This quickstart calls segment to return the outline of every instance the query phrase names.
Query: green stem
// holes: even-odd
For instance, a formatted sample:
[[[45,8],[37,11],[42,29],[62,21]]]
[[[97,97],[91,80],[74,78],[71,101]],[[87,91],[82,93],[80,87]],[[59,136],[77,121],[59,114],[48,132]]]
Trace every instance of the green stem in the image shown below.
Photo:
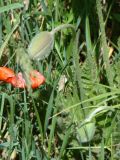
[[[103,52],[103,60],[106,68],[106,72],[108,80],[108,82],[112,87],[113,85],[113,75],[111,73],[111,67],[109,63],[109,58],[108,54],[109,50],[107,44],[105,30],[105,24],[103,19],[102,8],[101,0],[96,0],[97,11],[98,15],[100,28],[101,32],[101,41]]]
[[[73,32],[77,31],[75,30],[75,26],[71,24],[63,24],[61,25],[60,25],[51,31],[51,35],[52,33],[53,35],[57,32],[63,29],[70,28],[74,31]]]
[[[79,43],[78,45],[79,41],[79,38],[80,32],[78,29],[78,33],[77,31],[75,38],[74,36],[73,47],[73,54],[74,62],[75,72],[75,76],[77,81],[78,87],[79,85],[80,100],[83,101],[85,100],[85,91],[82,84],[82,77],[81,79],[82,72],[79,61],[79,53],[78,49]],[[85,112],[83,108],[82,112],[83,112],[82,117],[84,120],[85,116]],[[86,107],[86,104],[82,104],[81,107],[84,108]]]

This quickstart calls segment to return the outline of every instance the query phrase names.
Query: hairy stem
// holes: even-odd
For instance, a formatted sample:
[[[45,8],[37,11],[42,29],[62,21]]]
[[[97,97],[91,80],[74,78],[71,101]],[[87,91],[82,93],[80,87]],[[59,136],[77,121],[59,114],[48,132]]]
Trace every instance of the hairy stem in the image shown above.
[[[61,25],[60,25],[51,31],[51,34],[54,34],[59,31],[63,29],[70,28],[74,31],[72,32],[75,32],[75,26],[71,24],[63,24]]]
[[[101,0],[96,0],[97,11],[98,15],[100,28],[101,32],[101,41],[103,52],[103,60],[105,65],[107,77],[108,78],[108,82],[112,87],[113,85],[113,74],[111,74],[111,67],[109,63],[109,58],[108,54],[109,50],[107,44],[105,30],[105,24],[103,19],[102,8]]]

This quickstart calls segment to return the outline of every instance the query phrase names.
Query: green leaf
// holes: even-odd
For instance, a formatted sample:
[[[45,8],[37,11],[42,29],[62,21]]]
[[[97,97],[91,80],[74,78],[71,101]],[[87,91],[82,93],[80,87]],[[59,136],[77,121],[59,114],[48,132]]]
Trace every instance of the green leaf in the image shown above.
[[[77,132],[80,142],[80,143],[84,143],[88,142],[92,140],[95,133],[95,123],[91,122],[93,123],[89,123],[85,125],[80,128],[77,128]]]
[[[9,5],[1,7],[0,8],[0,13],[6,12],[7,11],[16,9],[24,7],[24,5],[19,3],[14,3]]]
[[[114,15],[113,13],[113,18],[119,22],[120,22],[120,14],[119,13],[115,13]]]
[[[90,33],[90,24],[89,24],[89,19],[88,16],[86,16],[86,45],[87,45],[87,52],[88,52],[88,54],[91,54],[92,51],[92,42],[91,42],[91,36],[90,35],[92,34]],[[89,53],[90,52],[90,53]]]

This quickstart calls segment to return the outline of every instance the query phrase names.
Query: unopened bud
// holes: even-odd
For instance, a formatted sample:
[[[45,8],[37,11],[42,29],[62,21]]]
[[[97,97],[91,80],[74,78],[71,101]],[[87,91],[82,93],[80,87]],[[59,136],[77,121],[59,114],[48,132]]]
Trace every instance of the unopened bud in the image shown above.
[[[29,55],[31,59],[36,60],[42,60],[47,57],[48,57],[50,53],[53,48],[54,40],[54,35],[51,33],[47,31],[44,31],[40,33],[35,36],[32,40],[29,46],[28,47],[28,55]]]

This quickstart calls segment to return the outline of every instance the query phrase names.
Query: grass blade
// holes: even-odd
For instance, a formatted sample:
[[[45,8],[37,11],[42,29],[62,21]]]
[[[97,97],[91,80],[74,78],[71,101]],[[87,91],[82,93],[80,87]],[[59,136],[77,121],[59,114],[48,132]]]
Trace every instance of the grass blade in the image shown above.
[[[0,13],[1,13],[11,10],[22,8],[24,7],[24,5],[19,3],[12,3],[14,4],[10,4],[6,6],[0,7]]]

